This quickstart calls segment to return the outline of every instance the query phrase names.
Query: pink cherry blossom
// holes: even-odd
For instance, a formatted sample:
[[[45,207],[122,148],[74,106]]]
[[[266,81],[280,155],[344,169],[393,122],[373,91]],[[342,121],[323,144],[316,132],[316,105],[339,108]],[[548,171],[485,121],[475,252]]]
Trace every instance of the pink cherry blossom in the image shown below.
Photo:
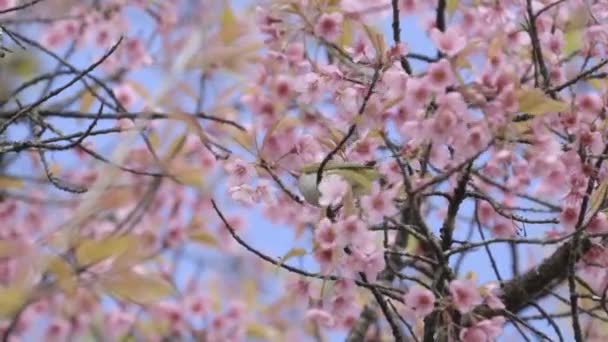
[[[342,31],[341,26],[343,18],[342,14],[338,12],[334,12],[332,13],[326,13],[321,15],[317,22],[315,26],[315,34],[320,37],[328,41],[333,42],[337,40]]]
[[[251,164],[237,158],[228,161],[225,165],[225,169],[229,176],[228,183],[233,186],[241,185],[248,182],[253,179],[255,174],[255,170]]]
[[[449,61],[445,59],[443,59],[438,62],[434,63],[429,66],[428,71],[425,78],[428,83],[433,90],[438,93],[443,93],[447,87],[455,83],[455,77],[451,68]]]
[[[608,231],[608,218],[606,214],[602,212],[599,212],[591,219],[587,226],[587,232],[588,232],[592,234],[600,234],[607,233]]]
[[[393,202],[395,195],[393,190],[381,189],[380,184],[376,182],[372,186],[371,194],[361,198],[361,206],[366,211],[368,223],[377,224],[383,221],[384,217],[390,217],[396,214],[398,211]]]
[[[432,28],[430,33],[430,37],[436,45],[440,51],[450,56],[454,56],[464,48],[467,42],[466,37],[458,28],[450,28],[443,32],[436,28]]]
[[[349,184],[340,176],[335,174],[331,174],[322,178],[322,179],[318,186],[319,192],[322,194],[319,200],[319,204],[323,206],[335,206],[339,204],[349,189]]]
[[[470,311],[477,305],[481,304],[482,298],[474,282],[470,280],[459,280],[457,279],[450,282],[449,289],[452,299],[452,301],[456,307],[457,310],[464,314]]]
[[[312,308],[314,309],[309,309],[306,314],[306,318],[315,322],[316,322],[322,326],[327,327],[331,327],[335,325],[335,318],[328,312],[324,310],[320,309]]]
[[[414,317],[418,318],[427,316],[434,310],[435,298],[434,294],[429,290],[421,286],[415,285],[408,290],[404,297],[404,303],[407,311],[412,313]]]
[[[298,98],[299,101],[305,104],[309,104],[315,102],[319,100],[323,94],[325,90],[323,84],[323,82],[317,74],[313,73],[307,73],[297,80],[294,87],[296,91],[300,94]]]
[[[0,11],[5,10],[16,7],[17,3],[17,0],[0,0]]]
[[[136,92],[130,85],[125,83],[118,86],[114,88],[114,94],[121,104],[123,106],[126,108],[129,108],[134,105],[138,98],[138,96]]]
[[[323,219],[319,224],[315,232],[315,239],[317,243],[319,243],[320,247],[324,249],[330,249],[335,247],[337,240],[337,233],[335,228],[331,221],[327,219]]]

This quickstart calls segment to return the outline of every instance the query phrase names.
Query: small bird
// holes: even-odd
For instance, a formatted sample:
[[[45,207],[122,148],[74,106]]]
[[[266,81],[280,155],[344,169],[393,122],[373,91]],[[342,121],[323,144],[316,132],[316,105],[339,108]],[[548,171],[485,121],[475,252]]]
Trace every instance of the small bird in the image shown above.
[[[323,169],[323,177],[333,174],[341,176],[345,181],[349,183],[355,196],[361,196],[367,194],[371,190],[371,186],[373,182],[381,178],[380,173],[374,168],[375,163],[360,164],[348,162],[329,161]],[[302,168],[298,181],[298,187],[300,192],[306,201],[312,205],[319,206],[319,201],[321,194],[317,185],[317,173],[321,163],[315,163]]]

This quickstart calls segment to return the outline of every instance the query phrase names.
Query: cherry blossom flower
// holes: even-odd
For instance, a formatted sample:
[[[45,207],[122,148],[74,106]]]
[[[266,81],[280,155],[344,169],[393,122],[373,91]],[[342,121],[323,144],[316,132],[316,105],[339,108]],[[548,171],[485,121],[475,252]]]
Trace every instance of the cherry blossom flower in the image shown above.
[[[366,230],[365,223],[356,216],[352,215],[337,223],[337,228],[339,237],[346,243],[358,243],[362,239],[362,235]]]
[[[306,318],[315,322],[325,327],[332,327],[336,324],[334,316],[329,312],[322,309],[314,308],[308,310],[306,314]]]
[[[495,340],[502,332],[502,328],[505,321],[503,317],[495,317],[497,318],[483,320],[470,327],[465,328],[461,330],[459,337],[462,342],[490,342]]]
[[[438,93],[443,93],[448,86],[452,85],[455,81],[455,77],[451,68],[449,61],[445,59],[439,61],[430,65],[429,66],[425,79],[433,90]]]
[[[128,62],[132,68],[136,68],[140,66],[148,65],[152,63],[152,59],[150,55],[146,51],[143,41],[139,38],[128,38],[125,43],[125,49]]]
[[[318,186],[319,192],[322,194],[319,200],[319,204],[323,206],[335,206],[339,204],[349,189],[349,185],[341,176],[334,174],[330,174],[322,178],[322,179]]]
[[[431,313],[434,310],[435,298],[434,294],[429,290],[421,286],[415,285],[408,290],[404,297],[404,303],[408,314],[410,314],[416,318],[424,317]]]
[[[431,29],[430,34],[431,40],[433,41],[440,51],[450,56],[454,56],[459,52],[465,47],[467,42],[466,37],[458,28],[454,27],[455,28],[449,28],[443,32],[436,28]]]
[[[321,15],[316,24],[314,30],[316,35],[326,40],[331,42],[335,42],[340,35],[342,31],[341,26],[343,18],[342,14],[338,12],[334,12],[332,13],[325,13]]]
[[[337,233],[335,227],[329,219],[325,218],[319,224],[315,232],[315,241],[319,244],[321,248],[326,249],[331,249],[335,247],[337,240]]]
[[[121,104],[123,106],[126,108],[130,108],[134,105],[138,98],[137,94],[133,87],[127,83],[116,86],[113,90],[114,94]]]
[[[0,11],[6,10],[10,8],[13,8],[17,6],[17,0],[0,0]]]
[[[398,211],[393,202],[395,195],[395,191],[392,189],[381,189],[380,184],[376,181],[372,186],[371,194],[361,198],[361,205],[365,212],[369,223],[374,224],[381,223],[385,217],[390,217],[398,213]]]
[[[323,94],[325,90],[323,83],[319,76],[315,73],[308,73],[304,75],[300,79],[296,81],[294,89],[300,94],[298,98],[299,101],[304,104],[310,104],[319,100]]]
[[[225,163],[225,169],[229,177],[228,182],[231,187],[241,185],[248,182],[252,180],[255,175],[255,170],[251,164],[237,158],[232,159]]]
[[[517,232],[517,228],[512,220],[501,216],[497,216],[494,223],[491,228],[492,235],[497,238],[509,238],[515,236]]]
[[[592,218],[587,226],[587,232],[591,234],[599,234],[608,233],[608,219],[607,215],[603,212],[599,212]]]
[[[564,206],[560,215],[560,223],[566,230],[570,230],[574,229],[578,221],[579,213],[579,208],[575,205],[567,205],[569,206]]]
[[[482,302],[482,298],[474,282],[470,280],[460,280],[456,279],[451,282],[449,286],[449,291],[456,309],[462,313],[467,313]]]

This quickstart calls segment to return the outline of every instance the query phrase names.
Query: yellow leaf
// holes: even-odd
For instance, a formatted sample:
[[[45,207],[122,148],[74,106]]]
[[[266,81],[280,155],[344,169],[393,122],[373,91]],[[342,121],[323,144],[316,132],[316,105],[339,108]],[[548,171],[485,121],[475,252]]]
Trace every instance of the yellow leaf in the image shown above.
[[[592,194],[590,199],[589,212],[594,215],[600,208],[602,204],[605,200],[608,193],[608,178],[601,182]]]
[[[130,248],[133,247],[134,239],[132,236],[121,236],[119,237],[111,237],[101,240],[85,240],[79,244],[76,250],[76,259],[79,265],[85,266],[92,265],[112,257],[117,257],[121,255]]]
[[[202,187],[204,184],[203,176],[204,170],[199,167],[183,167],[176,171],[172,171],[171,173],[176,180],[182,184],[197,187]]]
[[[65,260],[60,257],[56,256],[51,256],[48,262],[47,267],[48,271],[55,275],[56,279],[58,285],[65,293],[70,295],[75,293],[76,287],[76,280],[73,269]]]
[[[92,93],[92,92],[87,89],[86,88],[81,98],[79,111],[85,113],[89,111],[92,105],[96,99]]]
[[[166,158],[165,156],[165,161],[169,161],[176,157],[182,149],[184,147],[187,136],[186,134],[182,134],[178,136],[170,143],[170,144],[167,149]]]
[[[602,91],[604,88],[605,83],[604,80],[596,78],[592,79],[588,79],[587,81],[595,90]]]
[[[565,44],[564,42],[563,55],[569,55],[577,51],[581,48],[583,41],[583,29],[574,29],[564,33],[563,37]]]
[[[149,142],[155,153],[159,148],[160,144],[160,137],[156,129],[154,129],[149,132],[147,136]]]
[[[248,336],[255,339],[264,340],[268,341],[269,340],[275,340],[278,336],[278,332],[273,327],[269,326],[265,326],[259,323],[255,322],[251,322],[247,324],[246,330]]]
[[[303,256],[307,255],[308,254],[306,250],[302,248],[291,248],[285,255],[278,259],[277,269],[282,265],[288,260],[294,257]]]
[[[350,20],[347,19],[343,21],[342,26],[342,33],[338,40],[338,46],[340,46],[344,48],[348,46],[352,45],[352,24]]]
[[[253,279],[246,279],[243,283],[243,287],[242,291],[243,291],[247,307],[252,307],[255,303],[257,296],[257,284],[255,280]]]
[[[127,187],[116,188],[110,189],[101,195],[97,203],[100,209],[108,209],[117,208],[125,205],[131,202],[132,197],[134,193],[133,190]]]
[[[221,27],[219,33],[220,38],[224,44],[228,44],[232,42],[239,37],[240,33],[239,25],[232,9],[228,1],[225,1],[224,8],[222,12],[220,21]]]
[[[123,272],[101,280],[102,287],[112,295],[119,299],[140,304],[148,304],[153,303],[172,294],[174,290],[173,285],[159,276],[144,275],[134,272]]]
[[[24,288],[20,287],[4,287],[0,289],[0,317],[5,318],[12,318],[20,309],[26,302],[27,298],[27,292]]]
[[[21,179],[15,177],[0,175],[0,189],[18,188],[22,188],[24,185],[24,181]]]
[[[378,30],[367,25],[363,25],[366,32],[370,41],[374,47],[376,51],[376,56],[380,56],[380,57],[384,56],[385,46],[384,35],[379,32]]]
[[[217,246],[217,241],[215,237],[211,234],[208,232],[198,229],[196,231],[192,232],[189,236],[193,241],[210,246]]]
[[[261,150],[264,151],[267,143],[270,137],[278,130],[285,127],[290,127],[297,126],[299,122],[298,118],[287,116],[283,116],[283,117],[275,122],[267,131],[262,142],[262,145]]]
[[[517,91],[517,96],[519,104],[518,112],[523,112],[531,114],[545,114],[551,112],[558,112],[565,111],[570,107],[567,103],[550,98],[541,90],[537,88]]]
[[[242,131],[232,126],[228,126],[224,128],[230,135],[234,140],[235,142],[248,151],[251,151],[255,142],[253,137],[247,132]]]
[[[446,10],[449,15],[453,14],[457,7],[459,2],[459,0],[447,0],[446,6]]]
[[[420,241],[414,236],[412,235],[408,235],[406,249],[406,251],[410,253],[416,254],[418,253],[416,253],[420,245]]]
[[[128,80],[127,82],[139,96],[146,100],[150,100],[152,97],[151,95],[145,87],[145,86],[140,83],[133,80]]]

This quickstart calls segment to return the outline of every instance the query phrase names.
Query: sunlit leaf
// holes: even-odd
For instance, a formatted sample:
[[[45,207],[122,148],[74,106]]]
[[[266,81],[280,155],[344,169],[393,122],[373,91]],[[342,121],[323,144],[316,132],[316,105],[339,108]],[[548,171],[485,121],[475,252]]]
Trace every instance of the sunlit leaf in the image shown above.
[[[161,141],[160,137],[157,131],[158,130],[152,130],[148,133],[147,137],[149,142],[151,146],[155,152],[159,149]]]
[[[244,297],[248,307],[253,307],[254,303],[255,304],[258,292],[257,283],[254,279],[247,279],[243,281],[242,290],[244,294]]]
[[[583,5],[580,5],[570,11],[569,12],[569,16],[566,22],[563,35],[564,42],[563,54],[568,55],[580,49],[584,41],[583,34],[586,26],[589,19],[589,15],[587,7]]]
[[[134,238],[130,236],[121,236],[117,237],[111,237],[101,240],[85,240],[78,245],[76,249],[76,260],[81,265],[92,265],[111,257],[118,257],[134,244]]]
[[[76,279],[73,268],[62,258],[57,256],[51,256],[48,261],[47,270],[55,276],[58,286],[67,294],[73,294],[76,289]]]
[[[84,113],[88,112],[96,99],[90,90],[86,89],[85,89],[81,97],[80,105],[79,110]]]
[[[297,247],[289,250],[285,255],[280,258],[279,258],[277,267],[279,267],[285,263],[285,262],[294,257],[303,256],[307,255],[308,254],[306,250],[302,248],[297,248]]]
[[[182,149],[184,147],[187,136],[186,134],[180,134],[175,138],[171,142],[167,148],[166,156],[165,157],[165,161],[169,161],[176,157]]]
[[[453,14],[457,7],[459,3],[459,0],[447,0],[446,5],[446,10],[449,15]]]
[[[563,37],[564,41],[563,54],[568,55],[575,52],[580,49],[583,43],[583,37],[584,29],[574,29],[564,33]]]
[[[177,170],[170,171],[171,173],[176,180],[182,184],[197,187],[201,187],[204,185],[204,181],[203,176],[205,172],[202,168],[198,167],[192,167],[189,166],[185,167],[181,167]]]
[[[352,34],[352,25],[351,20],[345,19],[342,24],[342,33],[338,40],[338,45],[343,48],[353,45],[352,44],[353,39]]]
[[[144,275],[134,272],[123,272],[101,280],[101,284],[105,290],[115,297],[119,299],[140,304],[147,304],[156,302],[172,294],[175,289],[172,284],[159,276],[148,275]]]
[[[570,107],[567,103],[553,99],[548,96],[540,89],[534,88],[535,89],[520,90],[517,94],[519,105],[518,111],[533,114],[545,114],[551,112],[558,112],[565,111]]]
[[[608,177],[601,182],[591,195],[589,208],[589,212],[593,214],[597,212],[606,199],[608,192]]]
[[[197,230],[189,234],[190,239],[195,242],[203,244],[209,246],[217,246],[217,239],[210,233],[206,231],[199,229],[197,229]]]
[[[252,151],[255,142],[253,136],[247,132],[242,131],[232,126],[228,126],[224,128],[230,135],[236,143],[248,151]]]
[[[281,130],[282,128],[289,127],[297,126],[299,122],[298,118],[288,116],[284,116],[276,121],[267,131],[262,142],[261,150],[264,151],[269,139],[270,139],[275,132]]]
[[[132,189],[128,187],[121,187],[119,188],[113,188],[106,191],[100,197],[97,203],[98,209],[109,209],[121,207],[130,203],[132,199],[134,194]]]
[[[239,25],[232,9],[229,2],[225,1],[224,7],[221,14],[220,21],[220,26],[221,24],[219,35],[223,43],[227,44],[231,43],[239,37],[240,33]]]
[[[144,85],[131,79],[127,81],[127,82],[139,96],[146,100],[148,100],[152,99],[152,95],[149,92]]]
[[[0,189],[21,188],[22,188],[25,184],[23,180],[15,177],[0,175]]]
[[[27,301],[27,292],[24,288],[20,287],[0,287],[0,317],[5,318],[12,318],[20,309]]]
[[[265,341],[277,339],[278,333],[273,327],[269,326],[265,326],[259,323],[255,322],[249,322],[246,327],[246,331],[248,336],[255,339],[265,340]]]

